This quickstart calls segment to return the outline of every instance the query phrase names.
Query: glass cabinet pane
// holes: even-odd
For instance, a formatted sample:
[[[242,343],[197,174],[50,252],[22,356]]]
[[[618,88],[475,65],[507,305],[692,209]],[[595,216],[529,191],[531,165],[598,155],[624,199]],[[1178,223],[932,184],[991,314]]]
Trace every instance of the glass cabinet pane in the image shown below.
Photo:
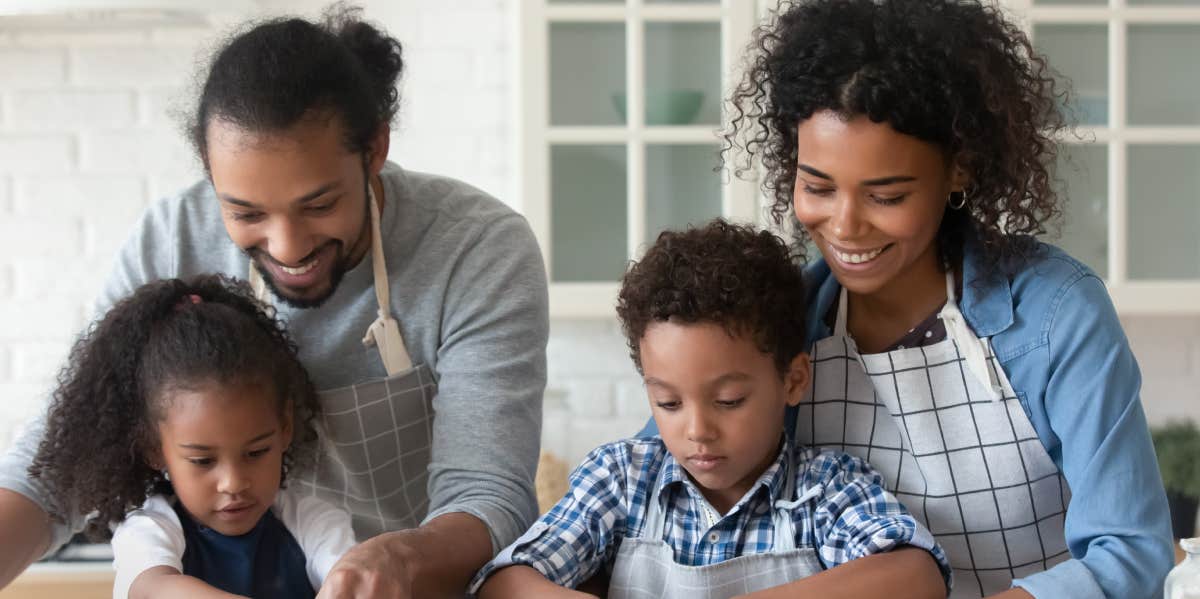
[[[1130,125],[1200,125],[1200,78],[1197,74],[1197,59],[1200,55],[1200,25],[1130,25],[1128,36],[1128,97]]]
[[[623,125],[625,121],[623,107],[617,107],[617,99],[625,98],[626,80],[625,57],[625,28],[623,23],[551,23],[549,34],[549,60],[550,64],[549,91],[550,125]]]
[[[1107,0],[1033,0],[1033,4],[1038,5],[1103,5],[1107,4]]]
[[[550,150],[551,202],[551,279],[557,282],[616,281],[623,274],[627,258],[627,217],[626,198],[627,162],[625,145],[553,145]]]
[[[1131,145],[1128,150],[1129,174],[1127,213],[1128,217],[1129,275],[1131,279],[1200,279],[1200,198],[1200,145]]]
[[[1093,269],[1100,276],[1107,277],[1108,273],[1108,186],[1107,146],[1101,145],[1070,145],[1064,144],[1059,146],[1059,153],[1054,174],[1056,191],[1065,202],[1062,224],[1061,236],[1048,235],[1046,241],[1058,246]]]
[[[721,64],[720,25],[716,23],[653,23],[645,25],[646,125],[718,124],[720,117],[720,90]]]
[[[645,0],[647,4],[710,4],[714,5],[719,4],[719,0]]]
[[[1129,5],[1145,6],[1146,5],[1173,6],[1193,6],[1200,5],[1200,0],[1126,0]]]
[[[699,225],[721,215],[721,183],[718,173],[713,170],[718,162],[718,148],[714,145],[683,145],[651,144],[646,146],[646,196],[645,241],[650,244],[663,229],[682,229],[690,224]]]
[[[1067,108],[1068,122],[1086,125],[1105,125],[1108,121],[1108,69],[1107,50],[1108,42],[1107,27],[1103,25],[1036,25],[1034,31],[1036,49],[1047,57],[1050,66],[1067,79],[1072,93]]]

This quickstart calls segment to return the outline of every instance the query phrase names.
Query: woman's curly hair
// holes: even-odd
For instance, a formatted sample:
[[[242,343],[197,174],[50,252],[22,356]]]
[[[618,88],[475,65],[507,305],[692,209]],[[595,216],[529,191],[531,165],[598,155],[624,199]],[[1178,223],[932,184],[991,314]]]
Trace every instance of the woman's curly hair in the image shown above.
[[[63,520],[68,511],[92,515],[86,531],[93,540],[106,538],[110,522],[122,521],[127,512],[141,506],[148,495],[170,489],[162,473],[152,466],[153,457],[161,454],[157,425],[164,417],[173,391],[213,384],[224,386],[255,384],[274,390],[281,414],[289,400],[293,406],[293,441],[284,454],[285,470],[310,467],[317,449],[316,419],[320,409],[315,389],[297,357],[295,346],[270,308],[259,303],[245,283],[220,275],[206,275],[187,281],[172,279],[148,283],[118,303],[74,344],[66,366],[61,370],[46,420],[46,431],[28,473],[54,489],[56,519]]]
[[[1035,246],[1029,236],[1045,233],[1045,224],[1061,216],[1050,170],[1057,153],[1054,136],[1066,126],[1058,106],[1068,93],[1057,86],[1044,58],[1035,52],[1027,36],[995,6],[972,0],[785,0],[774,18],[757,30],[747,56],[746,75],[730,97],[732,122],[724,134],[726,160],[730,151],[741,151],[743,160],[733,159],[737,175],[746,173],[756,155],[767,171],[763,190],[775,198],[770,212],[776,222],[794,225],[799,249],[808,236],[790,214],[796,176],[798,125],[819,111],[831,111],[846,117],[863,116],[940,147],[950,164],[963,168],[970,178],[965,208],[947,211],[937,239],[944,263],[956,263],[961,257],[963,240],[968,233],[977,237],[992,257],[989,268],[1028,256]]]
[[[732,335],[748,335],[762,352],[771,354],[780,373],[785,373],[794,358],[805,350],[805,288],[801,273],[785,241],[770,232],[717,219],[701,227],[662,232],[640,261],[633,263],[623,277],[618,297],[617,311],[635,366],[641,371],[640,341],[650,325],[658,322],[711,323],[721,325]]]

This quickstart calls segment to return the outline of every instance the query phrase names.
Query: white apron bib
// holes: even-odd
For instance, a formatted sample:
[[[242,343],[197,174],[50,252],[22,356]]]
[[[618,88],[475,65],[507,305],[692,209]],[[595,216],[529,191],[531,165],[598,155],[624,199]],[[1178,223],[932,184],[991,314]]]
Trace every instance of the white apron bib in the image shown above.
[[[821,572],[823,568],[814,549],[795,547],[795,528],[790,514],[797,506],[814,499],[821,491],[820,487],[810,490],[798,500],[777,500],[773,507],[774,536],[771,552],[739,556],[716,564],[697,566],[682,565],[675,562],[672,547],[664,541],[669,525],[661,507],[659,492],[662,487],[663,467],[655,483],[655,491],[649,502],[647,518],[641,537],[624,539],[615,559],[607,597],[614,599],[721,599],[785,584]],[[796,477],[791,455],[791,449],[787,447],[786,484],[782,497],[790,499],[795,496],[794,483]]]
[[[321,446],[313,470],[290,478],[289,484],[301,494],[313,494],[350,512],[357,540],[361,541],[384,532],[417,527],[428,511],[427,470],[431,458],[433,406],[436,384],[431,372],[424,364],[413,366],[398,326],[390,311],[390,291],[380,231],[379,211],[372,188],[368,187],[372,234],[371,253],[378,317],[367,330],[364,345],[377,347],[388,377],[318,393],[322,412],[318,428]],[[261,301],[270,302],[262,276],[251,262],[249,273],[250,284]]]
[[[795,430],[797,442],[839,449],[867,460],[884,477],[886,487],[930,530],[946,552],[954,570],[953,599],[976,598],[1010,589],[1011,580],[1042,571],[1070,558],[1063,531],[1069,496],[1067,483],[1044,448],[996,358],[988,340],[976,338],[957,307],[953,274],[946,274],[947,302],[939,314],[945,325],[948,338],[933,345],[862,355],[846,331],[847,294],[842,288],[833,335],[813,344],[813,384],[807,402],[800,404]]]

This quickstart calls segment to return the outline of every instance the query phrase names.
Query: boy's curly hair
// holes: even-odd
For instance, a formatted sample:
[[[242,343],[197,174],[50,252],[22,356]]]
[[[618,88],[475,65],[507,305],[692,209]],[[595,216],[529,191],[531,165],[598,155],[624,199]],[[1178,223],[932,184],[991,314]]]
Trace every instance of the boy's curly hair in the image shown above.
[[[941,147],[948,162],[964,169],[970,175],[966,207],[947,211],[937,240],[943,262],[954,263],[962,256],[962,240],[969,234],[976,236],[995,259],[987,262],[992,275],[1011,258],[1027,258],[1035,247],[1029,235],[1045,233],[1045,224],[1061,216],[1050,170],[1057,152],[1054,136],[1066,126],[1059,108],[1068,91],[1057,87],[1044,58],[1036,53],[1026,35],[987,0],[784,0],[775,18],[757,30],[747,58],[746,74],[730,98],[732,122],[724,134],[726,156],[736,148],[745,160],[734,160],[736,173],[745,173],[756,155],[767,171],[763,187],[774,199],[771,214],[776,222],[797,225],[791,209],[796,177],[798,124],[825,109],[847,117],[862,116]],[[803,253],[806,232],[796,225],[797,250]]]
[[[77,340],[59,377],[47,416],[45,433],[29,470],[30,475],[49,484],[55,498],[54,517],[61,520],[70,512],[93,515],[85,532],[95,540],[107,538],[109,523],[121,521],[127,512],[140,506],[151,493],[169,491],[169,484],[149,460],[160,453],[157,424],[164,418],[173,391],[211,384],[224,385],[261,384],[275,391],[280,411],[292,401],[293,442],[284,455],[285,469],[309,467],[317,447],[315,421],[320,409],[315,389],[296,355],[296,347],[271,309],[257,302],[247,284],[219,275],[206,275],[187,281],[172,279],[148,283],[117,304]]]
[[[640,261],[633,263],[623,277],[618,299],[617,312],[635,365],[641,373],[640,342],[650,324],[659,322],[710,323],[721,325],[732,335],[748,335],[762,352],[771,354],[780,373],[785,373],[793,359],[805,349],[805,288],[801,273],[786,243],[774,234],[745,225],[736,225],[717,219],[701,227],[662,232]]]

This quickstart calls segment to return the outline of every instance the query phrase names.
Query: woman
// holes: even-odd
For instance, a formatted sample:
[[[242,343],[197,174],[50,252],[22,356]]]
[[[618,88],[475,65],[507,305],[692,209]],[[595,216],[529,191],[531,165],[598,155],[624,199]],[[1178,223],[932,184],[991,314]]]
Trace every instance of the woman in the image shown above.
[[[1155,597],[1172,562],[1166,502],[1139,398],[1140,373],[1100,277],[1061,251],[1033,240],[1061,210],[1048,168],[1055,157],[1054,135],[1064,127],[1054,82],[1026,36],[993,6],[954,0],[815,0],[785,5],[756,36],[746,78],[732,96],[736,118],[726,140],[763,163],[777,221],[793,212],[800,242],[811,242],[824,257],[808,267],[814,384],[810,402],[802,403],[791,422],[798,442],[841,448],[866,459],[884,474],[888,486],[933,532],[955,566],[953,597]]]

